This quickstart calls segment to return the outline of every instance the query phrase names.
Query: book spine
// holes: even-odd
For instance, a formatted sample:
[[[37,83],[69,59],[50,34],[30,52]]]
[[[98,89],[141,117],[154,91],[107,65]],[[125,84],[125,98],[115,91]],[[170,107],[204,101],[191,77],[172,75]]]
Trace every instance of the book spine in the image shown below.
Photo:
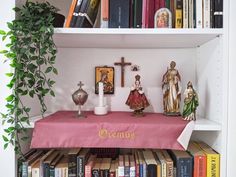
[[[130,177],[130,167],[129,166],[125,166],[124,169],[124,176],[126,177]]]
[[[146,9],[147,5],[147,0],[143,0],[142,7],[142,28],[147,28],[146,22],[146,18],[147,14],[145,13],[147,13]]]
[[[69,155],[68,164],[68,176],[71,177],[76,177],[77,175],[77,159],[76,155]]]
[[[22,177],[28,177],[28,163],[26,162],[22,162]]]
[[[73,12],[71,20],[69,26],[71,27],[75,27],[76,21],[78,17],[80,8],[82,3],[82,0],[78,0],[76,5],[74,9],[74,12]]]
[[[100,176],[99,173],[99,169],[93,169],[92,172],[92,177],[99,177]]]
[[[170,11],[170,0],[165,0],[165,7],[169,9]]]
[[[175,27],[175,0],[170,0],[170,10],[172,14],[172,27]]]
[[[135,171],[136,177],[139,177],[140,175],[140,165],[138,164],[136,164]]]
[[[214,17],[214,27],[217,28],[222,28],[223,26],[223,0],[215,0],[215,4]]]
[[[48,163],[44,163],[43,166],[43,177],[50,177],[50,168]]]
[[[193,12],[194,14],[193,9],[193,0],[189,0],[189,23],[188,27],[191,28],[195,27],[194,26],[193,21]]]
[[[85,164],[84,159],[83,157],[79,157],[78,155],[77,160],[77,177],[84,177],[84,167],[85,165],[84,162]]]
[[[139,177],[143,177],[143,164],[140,164],[139,167]]]
[[[86,164],[85,169],[85,177],[92,177],[92,170],[91,166],[87,166]]]
[[[165,0],[160,0],[160,8],[164,8],[166,5],[165,4]]]
[[[207,173],[206,168],[206,156],[195,156],[194,159],[194,170],[193,177],[205,177]]]
[[[109,0],[101,0],[101,28],[108,28],[109,11]]]
[[[154,7],[155,13],[159,8],[160,10],[160,0],[154,0]]]
[[[191,158],[186,158],[188,159],[180,158],[182,159],[177,159],[177,176],[182,177],[187,176],[185,177],[190,177],[192,176],[193,166],[192,167],[193,162]]]
[[[72,0],[68,15],[66,21],[65,26],[66,28],[70,27],[71,20],[73,16],[73,13],[77,3],[77,0]]]
[[[183,4],[183,0],[176,0],[176,4],[175,15],[175,28],[182,28],[183,26],[183,19],[182,14]]]
[[[189,6],[188,2],[190,1],[187,0],[183,0],[183,28],[188,28],[189,22],[189,7],[187,6]]]
[[[131,166],[130,169],[130,175],[128,176],[132,177],[135,177],[136,175],[135,170],[135,166]]]
[[[109,177],[109,169],[104,169],[103,172],[103,176],[100,177]]]
[[[32,171],[32,177],[39,177],[40,176],[39,173],[39,168],[33,168]],[[56,177],[56,176],[55,175],[55,177]]]
[[[210,28],[210,0],[205,0],[203,1],[204,3],[203,5],[204,9],[204,28]]]
[[[147,23],[147,27],[150,28],[154,28],[154,10],[155,12],[154,5],[154,1],[152,0],[147,0],[147,4],[146,8],[147,8],[146,10],[147,14],[146,19]]]
[[[196,0],[193,0],[193,28],[196,28],[197,21],[196,20]]]
[[[79,13],[86,13],[87,9],[89,5],[90,0],[82,0],[80,10],[78,14],[77,20],[76,18],[75,28],[76,27],[82,27],[83,22],[85,18],[85,16],[83,16],[79,15]]]
[[[143,163],[143,177],[147,177],[147,167],[146,163]]]
[[[28,177],[32,177],[32,167],[30,166],[28,166]]]
[[[220,177],[220,161],[219,154],[207,154],[207,177]]]
[[[55,168],[50,168],[50,177],[55,177]]]
[[[114,172],[111,172],[109,173],[109,177],[116,177],[116,172],[112,171]]]
[[[167,177],[166,170],[167,172],[166,167],[166,163],[165,162],[161,162],[161,167],[162,177]]]
[[[136,28],[141,28],[142,26],[142,7],[143,1],[141,0],[134,0],[134,19],[133,24],[134,22],[133,27]]]
[[[171,162],[167,162],[166,165],[166,176],[169,177],[173,177],[173,163]]]
[[[118,169],[118,176],[120,177],[124,177],[125,173],[124,175],[124,166],[119,166]]]
[[[196,28],[202,28],[203,27],[203,23],[202,18],[203,20],[202,5],[202,1],[200,0],[196,0]]]
[[[129,16],[129,26],[130,28],[134,28],[134,0],[130,0],[130,4],[129,8],[130,6],[129,11],[130,11]]]
[[[148,166],[147,164],[147,176],[150,177],[157,177],[157,166],[153,164],[149,164]]]

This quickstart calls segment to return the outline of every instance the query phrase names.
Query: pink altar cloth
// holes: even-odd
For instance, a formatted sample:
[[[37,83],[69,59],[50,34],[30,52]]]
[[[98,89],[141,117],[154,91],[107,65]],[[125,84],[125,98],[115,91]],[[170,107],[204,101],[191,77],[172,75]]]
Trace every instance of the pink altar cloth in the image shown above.
[[[172,149],[176,149],[183,150],[183,147],[177,140],[180,135],[188,123],[187,121],[183,121],[180,117],[169,117],[156,113],[145,113],[145,117],[135,117],[129,112],[111,112],[104,116],[97,116],[90,112],[86,112],[87,118],[81,119],[76,118],[76,111],[59,111],[37,122],[36,121],[31,143],[31,148],[64,148],[87,147],[103,147],[136,148],[149,148]]]

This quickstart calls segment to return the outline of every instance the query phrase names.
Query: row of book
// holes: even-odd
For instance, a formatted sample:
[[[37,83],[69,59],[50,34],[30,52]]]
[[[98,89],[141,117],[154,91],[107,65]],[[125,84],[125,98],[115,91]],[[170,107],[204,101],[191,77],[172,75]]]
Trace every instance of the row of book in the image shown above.
[[[66,20],[65,27],[88,28],[96,27],[107,28],[164,28],[223,28],[223,0],[72,0],[69,12]]]
[[[118,149],[112,150],[108,148],[104,148],[106,153],[108,151],[109,156],[102,150],[94,150],[87,148],[80,148],[60,151],[58,150],[50,150],[46,151],[42,150],[31,150],[26,155],[26,160],[24,160],[20,163],[18,176],[21,177],[214,177],[219,177],[220,159],[220,155],[209,146],[202,142],[191,142],[187,150],[188,151],[155,149],[120,149],[118,154]]]

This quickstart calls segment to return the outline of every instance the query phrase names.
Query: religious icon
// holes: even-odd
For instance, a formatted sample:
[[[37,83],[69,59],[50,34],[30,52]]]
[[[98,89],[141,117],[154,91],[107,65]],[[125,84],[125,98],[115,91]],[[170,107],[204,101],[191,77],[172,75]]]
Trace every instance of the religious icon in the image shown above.
[[[177,116],[180,115],[180,110],[181,92],[181,78],[179,73],[177,69],[175,69],[176,63],[173,61],[171,61],[170,66],[170,68],[167,68],[167,70],[165,74],[163,75],[162,84],[163,96],[163,100],[164,114],[169,115]]]
[[[196,110],[199,104],[198,96],[196,92],[193,87],[192,83],[189,81],[187,85],[187,87],[184,93],[185,99],[184,97],[184,101],[183,114],[182,115],[184,120],[194,120],[195,122],[196,118]]]
[[[141,68],[137,65],[132,65],[131,67],[131,71],[139,71],[140,69]]]
[[[98,86],[100,81],[101,82],[103,83],[104,90],[104,94],[114,94],[114,67],[102,66],[104,67],[95,67],[95,93],[98,94],[99,88]]]
[[[155,28],[172,28],[172,16],[171,11],[167,8],[160,8],[160,9],[156,11],[154,18],[154,24]]]
[[[135,78],[135,82],[133,86],[132,85],[131,90],[127,100],[126,103],[130,108],[131,109],[135,111],[133,112],[135,116],[143,116],[143,110],[150,105],[145,95],[141,85],[140,78],[141,78],[140,75],[136,75]]]

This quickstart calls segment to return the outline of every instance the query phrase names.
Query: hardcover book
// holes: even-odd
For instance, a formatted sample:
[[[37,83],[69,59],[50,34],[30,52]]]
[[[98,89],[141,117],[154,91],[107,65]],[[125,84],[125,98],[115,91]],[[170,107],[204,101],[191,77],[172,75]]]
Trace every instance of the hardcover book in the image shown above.
[[[166,163],[166,176],[169,177],[174,177],[173,173],[173,169],[174,167],[173,162],[170,156],[167,151],[168,150],[161,150],[162,153],[165,159]]]
[[[136,28],[142,28],[142,12],[143,0],[134,0],[134,6],[133,10],[134,12],[133,19],[134,17],[133,23],[133,27]]]
[[[77,2],[77,0],[72,0],[68,15],[66,19],[65,27],[67,28],[71,26],[70,25],[73,15]]]
[[[197,142],[196,144],[202,149],[206,156],[207,160],[207,177],[212,177],[212,176],[216,177],[220,177],[220,154],[215,151],[209,146],[206,143],[202,142]]]
[[[129,28],[129,21],[130,1],[128,0],[110,0],[109,9],[109,28]]]
[[[124,176],[126,177],[130,177],[130,168],[129,155],[124,155]]]
[[[96,159],[96,155],[90,155],[90,158],[89,156],[88,161],[86,165],[85,166],[85,177],[92,177],[92,168],[94,167]]]
[[[63,158],[61,158],[61,159],[57,164],[55,167],[55,177],[63,177],[61,176],[65,177],[68,177],[69,173],[68,175],[68,156],[63,156]]]
[[[71,177],[77,177],[77,156],[80,151],[80,148],[76,148],[78,149],[71,149],[68,153],[68,176]]]
[[[50,177],[50,164],[59,156],[59,152],[57,151],[55,151],[49,155],[43,162],[43,177]]]
[[[192,142],[190,142],[188,147],[187,149],[189,152],[193,157],[194,162],[193,177],[206,177],[207,172],[206,171],[206,165],[207,167],[206,160],[206,156],[202,150],[197,145]]]
[[[76,0],[76,2],[75,6],[73,10],[73,13],[70,21],[70,18],[68,21],[70,27],[77,27],[75,26],[79,13],[82,2],[82,0]],[[66,21],[66,28],[68,24],[67,23]],[[72,3],[71,6],[73,5]],[[68,17],[69,19],[69,14]],[[71,8],[73,8],[72,6]]]
[[[101,163],[102,162],[102,158],[96,158],[95,164],[93,168],[92,169],[92,177],[99,177],[100,175],[99,176]]]
[[[191,155],[187,152],[186,151],[174,150],[169,150],[170,154],[174,162],[174,166],[176,167],[176,176],[181,177],[181,176],[188,177],[192,177],[193,167],[193,159]]]
[[[109,175],[109,171],[111,166],[111,160],[113,159],[109,158],[103,158],[101,163],[100,170],[100,177],[107,177],[111,176]]]
[[[215,6],[214,13],[214,27],[217,28],[223,28],[223,0],[215,0],[214,8]]]
[[[182,17],[183,9],[183,0],[176,0],[175,16],[175,28],[182,28],[183,26],[183,15]]]
[[[155,152],[157,157],[161,164],[161,176],[163,177],[167,177],[167,172],[166,174],[167,170],[167,167],[165,158],[161,151],[161,150],[158,149],[153,151]]]
[[[88,158],[90,154],[89,150],[90,152],[90,149],[88,148],[83,148],[79,153],[77,157],[77,177],[84,177],[85,175],[85,170],[84,172],[85,168],[85,164],[87,163]]]
[[[154,156],[152,151],[150,150],[144,150],[143,153],[144,158],[147,165],[147,177],[157,177],[157,163]]]

